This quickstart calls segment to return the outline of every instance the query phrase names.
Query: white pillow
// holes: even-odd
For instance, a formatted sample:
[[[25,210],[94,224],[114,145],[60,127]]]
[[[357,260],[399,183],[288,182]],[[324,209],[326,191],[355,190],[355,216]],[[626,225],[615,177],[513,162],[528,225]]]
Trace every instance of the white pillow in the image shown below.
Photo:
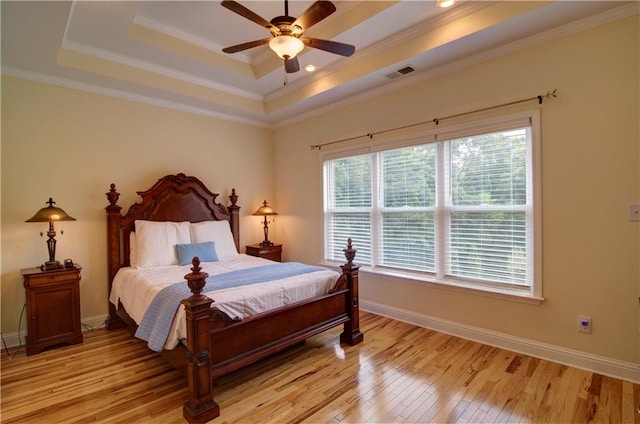
[[[135,221],[136,235],[136,244],[137,268],[146,268],[159,266],[178,265],[178,259],[175,247],[176,244],[186,244],[190,243],[189,222],[168,222],[137,220]]]
[[[129,253],[130,267],[135,268],[137,268],[137,254],[136,237],[136,233],[132,231],[131,233],[130,231],[129,249]]]
[[[238,255],[237,249],[231,231],[229,221],[204,221],[197,223],[192,223],[189,227],[191,238],[191,243],[215,242],[216,253],[220,261],[227,259],[232,258]]]

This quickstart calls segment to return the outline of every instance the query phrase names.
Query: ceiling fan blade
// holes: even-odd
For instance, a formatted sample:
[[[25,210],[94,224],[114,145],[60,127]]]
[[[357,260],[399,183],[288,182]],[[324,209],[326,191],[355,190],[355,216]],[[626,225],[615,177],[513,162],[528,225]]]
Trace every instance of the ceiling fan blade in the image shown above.
[[[274,27],[271,23],[239,3],[235,1],[230,0],[222,1],[221,5],[226,8],[248,19],[269,30]]]
[[[284,62],[286,73],[294,73],[299,71],[300,67],[299,62],[297,57],[292,58],[294,59],[287,59],[285,58]]]
[[[322,20],[337,10],[331,1],[316,1],[307,9],[293,22],[292,27],[297,26],[301,27],[303,31],[309,28]]]
[[[352,55],[355,51],[355,46],[330,40],[326,40],[308,37],[300,37],[304,44],[310,47],[326,51],[332,53],[348,57]]]
[[[234,53],[249,49],[255,47],[266,44],[268,44],[271,38],[267,38],[265,39],[257,40],[236,45],[225,48],[221,50],[226,53]]]

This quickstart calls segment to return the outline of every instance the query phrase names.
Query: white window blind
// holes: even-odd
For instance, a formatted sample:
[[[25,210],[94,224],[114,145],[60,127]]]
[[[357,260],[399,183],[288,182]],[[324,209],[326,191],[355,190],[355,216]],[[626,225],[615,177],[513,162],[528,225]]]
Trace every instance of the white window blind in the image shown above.
[[[382,196],[380,200],[382,222],[381,223],[381,242],[376,244],[380,266],[420,271],[435,272],[435,222],[434,218],[436,202],[436,144],[424,144],[394,150],[384,151],[379,154],[381,162],[380,189]]]
[[[373,188],[371,179],[372,169],[372,154],[360,155],[332,160],[324,167],[325,195],[325,257],[335,260],[341,260],[345,257],[342,250],[346,245],[346,239],[351,238],[358,246],[358,257],[361,263],[371,264],[371,216],[373,202],[372,198]]]
[[[532,247],[527,238],[527,228],[531,226],[530,200],[532,191],[531,178],[527,177],[527,154],[530,137],[530,127],[515,129],[456,139],[446,143],[448,153],[446,186],[447,196],[448,239],[445,247],[446,274],[450,276],[526,286],[532,275],[527,270],[532,268]]]
[[[386,149],[377,147],[375,151],[351,156],[326,158],[324,165],[325,260],[342,261],[346,238],[352,238],[358,251],[357,262],[376,270],[416,274],[437,282],[470,285],[486,289],[513,290],[541,296],[539,281],[539,253],[536,196],[537,173],[534,167],[536,156],[537,112],[451,129],[447,134],[438,134],[439,141],[433,141],[433,133],[426,134],[423,142],[394,149],[391,142]],[[444,135],[457,136],[443,140]]]

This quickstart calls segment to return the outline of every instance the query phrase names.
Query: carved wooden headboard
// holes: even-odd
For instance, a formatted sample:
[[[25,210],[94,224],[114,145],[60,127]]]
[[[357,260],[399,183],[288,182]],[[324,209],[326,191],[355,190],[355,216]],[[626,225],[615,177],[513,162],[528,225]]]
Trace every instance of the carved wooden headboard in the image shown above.
[[[117,204],[120,193],[117,193],[115,184],[111,184],[110,189],[106,194],[110,204],[106,207],[107,213],[107,240],[109,279],[109,291],[115,274],[122,266],[129,266],[130,232],[135,231],[134,224],[136,220],[168,221],[179,222],[185,221],[196,222],[211,220],[228,220],[237,249],[239,249],[239,207],[236,203],[238,198],[234,189],[229,197],[231,205],[225,206],[215,201],[219,194],[211,192],[198,178],[180,173],[176,175],[168,175],[159,179],[149,190],[136,192],[142,197],[142,201],[131,205],[125,215],[121,214],[122,207]]]

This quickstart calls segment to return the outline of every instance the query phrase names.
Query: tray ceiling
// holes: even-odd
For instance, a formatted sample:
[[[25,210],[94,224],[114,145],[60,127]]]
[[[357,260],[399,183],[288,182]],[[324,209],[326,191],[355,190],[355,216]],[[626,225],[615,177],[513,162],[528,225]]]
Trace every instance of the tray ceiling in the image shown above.
[[[234,54],[223,54],[222,47],[269,37],[267,30],[221,6],[219,1],[75,1],[1,1],[2,73],[134,100],[219,118],[269,127],[277,127],[331,108],[453,70],[596,25],[638,13],[638,2],[590,1],[502,1],[496,2],[460,1],[450,9],[437,8],[434,1],[334,1],[337,11],[307,31],[305,35],[356,45],[356,53],[349,58],[306,47],[298,56],[301,67],[313,63],[317,69],[314,73],[300,72],[285,75],[282,62],[266,45]],[[283,1],[238,1],[267,20],[284,13]],[[289,14],[297,18],[312,1],[289,1]]]

